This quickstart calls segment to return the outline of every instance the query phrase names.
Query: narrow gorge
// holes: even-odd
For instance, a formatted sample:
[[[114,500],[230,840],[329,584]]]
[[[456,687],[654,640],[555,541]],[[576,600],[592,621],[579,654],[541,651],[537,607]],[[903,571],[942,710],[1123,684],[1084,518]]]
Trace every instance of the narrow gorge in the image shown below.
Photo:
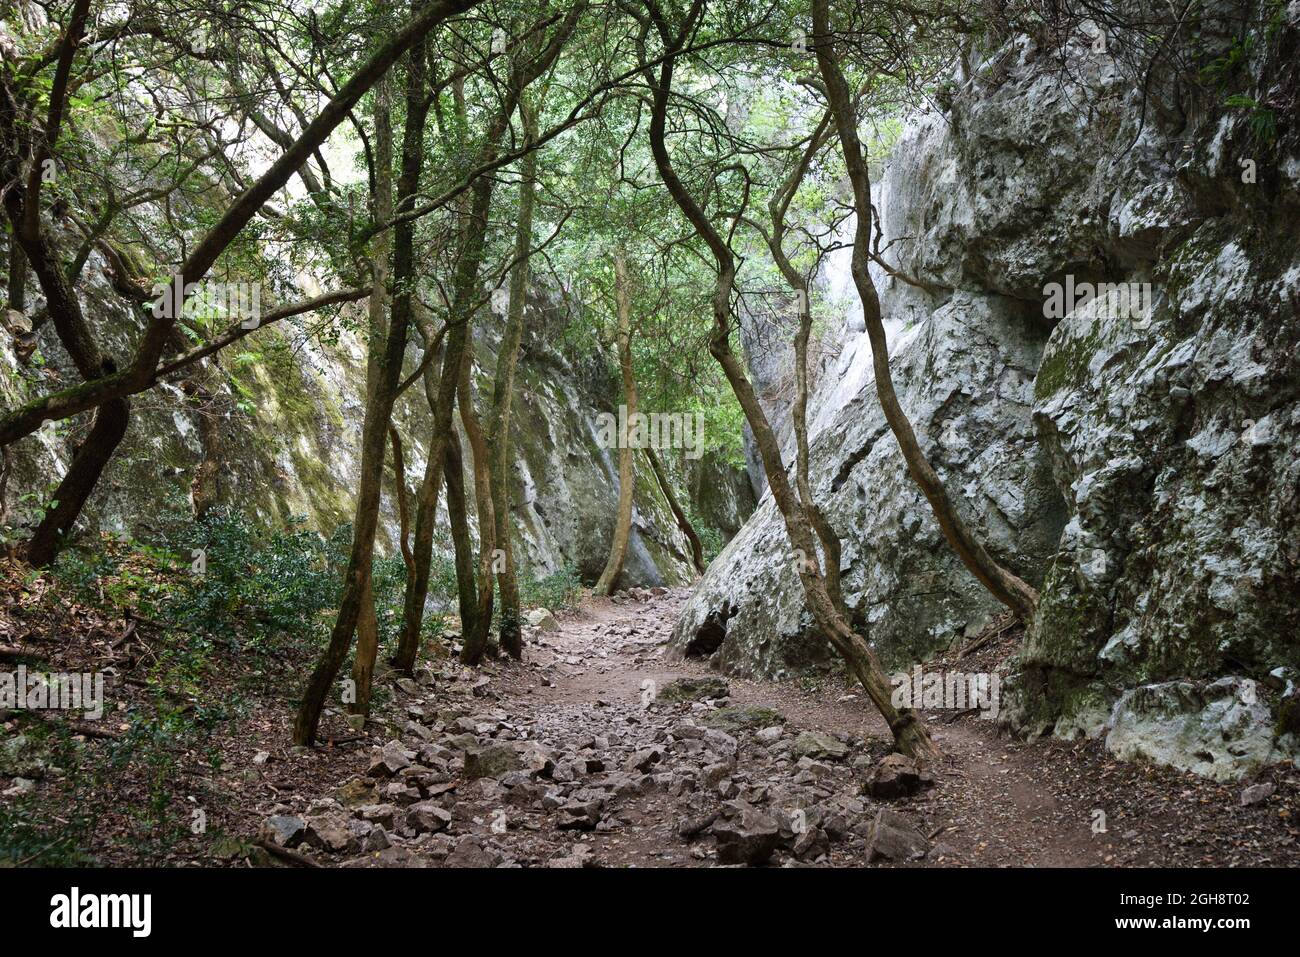
[[[1046,2],[413,2],[406,3],[0,1],[0,190],[5,212],[0,407],[0,865],[44,868],[949,867],[1297,867],[1300,850],[1300,1]]]

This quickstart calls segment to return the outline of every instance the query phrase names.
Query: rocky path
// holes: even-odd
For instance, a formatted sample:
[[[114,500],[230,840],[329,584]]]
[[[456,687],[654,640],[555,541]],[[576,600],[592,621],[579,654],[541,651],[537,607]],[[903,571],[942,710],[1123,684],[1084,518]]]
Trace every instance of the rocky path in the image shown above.
[[[1299,857],[1293,809],[1300,785],[1293,770],[1257,806],[1241,807],[1239,788],[1110,761],[1096,745],[1026,744],[999,737],[995,725],[972,716],[931,722],[944,760],[919,774],[889,754],[887,730],[866,699],[838,681],[772,683],[720,678],[696,662],[666,662],[665,644],[687,592],[593,602],[553,630],[533,630],[523,663],[497,662],[475,671],[450,663],[395,685],[380,743],[357,753],[355,774],[330,791],[261,809],[263,841],[322,862],[350,866],[714,866],[727,864],[956,866],[977,865],[1060,866],[1295,862]]]

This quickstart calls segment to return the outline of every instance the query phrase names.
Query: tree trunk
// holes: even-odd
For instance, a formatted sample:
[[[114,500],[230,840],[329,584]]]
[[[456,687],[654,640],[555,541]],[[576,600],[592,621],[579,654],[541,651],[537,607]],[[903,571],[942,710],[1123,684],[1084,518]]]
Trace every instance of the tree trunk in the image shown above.
[[[96,410],[91,428],[86,438],[78,448],[68,469],[53,496],[54,505],[46,512],[26,547],[26,560],[35,567],[45,567],[54,560],[65,536],[69,533],[104,469],[124,436],[129,422],[129,399],[116,399],[102,405]]]
[[[532,222],[536,182],[536,152],[531,150],[522,159],[514,254],[516,261],[511,275],[508,313],[498,357],[489,430],[492,461],[493,512],[496,524],[495,537],[499,555],[497,578],[500,603],[500,644],[503,651],[516,659],[521,659],[523,648],[520,599],[512,539],[513,516],[509,467],[511,450],[510,423],[515,376],[524,324],[529,275],[529,258],[532,246]],[[520,112],[524,120],[528,146],[533,143],[537,135],[536,115],[521,97]]]
[[[665,187],[701,238],[707,243],[716,263],[717,275],[712,301],[714,328],[710,338],[710,351],[722,367],[753,432],[774,501],[782,515],[794,554],[794,560],[814,624],[844,659],[892,730],[896,746],[906,754],[928,759],[938,754],[919,715],[910,708],[898,709],[892,705],[890,686],[869,644],[849,626],[832,599],[818,562],[812,528],[790,485],[775,436],[741,364],[730,348],[731,297],[735,280],[735,260],[730,248],[676,174],[666,147],[666,116],[675,59],[672,49],[659,67],[658,82],[653,84],[652,115],[649,132],[652,153]],[[651,11],[663,36],[673,35],[658,13]],[[679,36],[689,36],[690,29],[683,29]]]
[[[352,673],[355,691],[355,701],[348,706],[350,714],[368,718],[378,646],[378,623],[373,594],[373,575],[368,575],[365,580],[356,630],[357,642]]]
[[[7,292],[7,308],[21,313],[25,312],[25,298],[27,267],[27,260],[17,239],[11,237],[9,245],[9,254]]]
[[[120,397],[105,403],[97,408],[88,437],[78,449],[54,496],[54,506],[46,513],[25,550],[27,560],[38,568],[52,562],[64,538],[70,531],[125,433],[129,422],[130,402]],[[54,249],[36,224],[27,223],[26,203],[11,194],[5,201],[16,239],[40,283],[58,336],[83,379],[89,381],[115,371],[115,363],[99,349],[59,263]]]
[[[389,433],[393,465],[394,496],[398,506],[399,522],[399,546],[407,572],[408,580],[414,566],[414,559],[410,542],[410,512],[409,495],[406,483],[403,445],[397,427],[390,424]]]
[[[900,448],[912,478],[922,490],[945,537],[964,564],[993,595],[1028,623],[1036,611],[1038,596],[1033,587],[999,564],[957,511],[939,477],[921,450],[911,425],[898,400],[891,377],[879,299],[869,271],[872,219],[870,174],[862,152],[851,93],[836,58],[830,28],[827,0],[813,0],[812,8],[816,55],[854,194],[857,215],[851,272],[862,306],[869,341],[871,346],[876,387],[881,407]]]
[[[659,486],[672,511],[679,528],[688,540],[692,555],[692,561],[697,573],[703,574],[705,570],[701,540],[680,504],[674,492],[668,475],[654,449],[647,444],[645,451]]]
[[[473,631],[467,626],[464,631],[465,639],[461,659],[464,664],[476,665],[488,649],[493,609],[493,587],[495,552],[495,522],[488,447],[474,405],[471,378],[473,362],[473,353],[471,344],[465,352],[458,391],[458,406],[465,433],[470,446],[480,544],[476,582],[477,598]]]
[[[446,445],[446,476],[448,517],[453,542],[459,614],[461,620],[462,660],[471,635],[478,635],[477,615],[478,609],[474,551],[469,529],[467,501],[464,483],[464,460],[459,436],[453,431]]]
[[[423,374],[423,387],[433,418],[433,426],[424,473],[416,498],[416,509],[412,547],[412,560],[408,563],[402,626],[397,649],[391,663],[398,670],[409,675],[413,671],[419,650],[419,637],[428,590],[438,499],[446,468],[451,412],[442,413],[442,382],[446,373],[441,371],[436,357]],[[446,347],[435,344],[431,323],[421,321],[420,326],[426,349],[436,349],[442,353],[442,367],[447,367],[447,353],[464,347],[456,344],[461,330],[451,329]],[[454,402],[454,390],[450,401]],[[447,425],[442,427],[445,418]]]
[[[426,372],[425,386],[434,420],[425,472],[417,498],[417,510],[413,548],[416,572],[413,580],[408,580],[404,606],[403,628],[394,662],[396,668],[407,673],[413,669],[418,652],[420,631],[427,596],[437,498],[447,449],[453,430],[452,419],[460,378],[461,365],[466,352],[472,318],[468,311],[477,296],[477,285],[492,194],[492,179],[484,176],[473,187],[469,214],[461,230],[460,250],[449,311],[449,329],[440,373]],[[426,342],[432,341],[432,328],[424,328]]]
[[[389,266],[393,233],[385,231],[374,237],[371,256],[373,284],[368,306],[367,403],[372,404],[379,393],[382,377],[381,346],[386,343],[389,331],[387,323]],[[355,697],[349,708],[350,713],[361,716],[363,725],[368,716],[378,647],[378,624],[373,591],[373,558],[371,565],[365,569],[352,674]],[[382,80],[375,86],[374,103],[375,132],[374,141],[374,218],[380,222],[390,221],[393,215],[391,107],[387,80]],[[414,242],[413,233],[403,231],[403,241]],[[385,433],[392,431],[391,419],[384,423]],[[396,399],[396,392],[387,401],[390,411]],[[381,452],[379,481],[382,482],[383,453]]]
[[[811,290],[808,278],[793,266],[784,249],[787,211],[805,176],[812,161],[829,137],[830,114],[826,113],[816,128],[799,162],[768,204],[772,230],[766,237],[776,265],[794,292],[799,321],[794,343],[795,396],[792,408],[792,424],[796,442],[796,486],[801,506],[821,545],[823,558],[822,568],[829,596],[843,619],[849,621],[851,617],[842,599],[841,578],[841,541],[812,495],[809,474],[809,445],[807,427],[807,406],[809,390],[807,353],[812,328]]]
[[[338,615],[327,647],[308,681],[295,725],[294,742],[301,745],[312,745],[328,691],[345,659],[365,603],[373,558],[387,432],[400,378],[413,305],[414,251],[414,223],[399,220],[393,231],[394,256],[393,269],[395,294],[384,352],[373,394],[369,398],[363,425],[360,475],[354,524],[354,537]],[[424,154],[424,130],[427,111],[425,42],[422,38],[412,47],[409,57],[407,96],[407,119],[402,151],[402,167],[398,182],[398,203],[403,207],[417,195]]]
[[[631,351],[630,294],[623,250],[615,251],[616,303],[618,326],[618,348],[626,415],[620,415],[619,442],[619,497],[610,553],[607,563],[594,588],[594,594],[607,595],[613,592],[622,569],[629,546],[635,489],[633,453],[629,439],[627,428],[637,411],[638,400]]]

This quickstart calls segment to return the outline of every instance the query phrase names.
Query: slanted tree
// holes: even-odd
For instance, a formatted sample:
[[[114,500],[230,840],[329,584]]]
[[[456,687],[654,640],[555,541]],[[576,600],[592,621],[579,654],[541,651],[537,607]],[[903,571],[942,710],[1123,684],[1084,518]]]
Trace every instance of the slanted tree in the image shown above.
[[[413,309],[415,262],[413,221],[399,219],[393,233],[393,304],[362,426],[361,456],[352,544],[336,621],[327,646],[307,682],[295,724],[294,743],[313,744],[325,700],[351,645],[358,622],[367,607],[373,607],[371,580],[385,450],[393,406],[396,400]],[[430,100],[427,90],[426,42],[423,37],[414,42],[407,57],[406,118],[394,207],[399,211],[413,204],[418,193],[425,155],[424,140]],[[367,688],[355,687],[357,701],[369,695],[369,675],[362,674]]]
[[[667,145],[667,115],[676,64],[680,52],[699,27],[704,4],[697,1],[675,25],[657,5],[648,8],[648,24],[660,43],[659,68],[651,67],[646,45],[650,31],[645,32],[639,44],[644,77],[651,94],[650,147],[662,182],[713,258],[716,279],[711,300],[714,328],[709,347],[731,385],[751,427],[775,505],[781,513],[793,551],[793,558],[815,626],[842,657],[888,724],[898,749],[916,757],[931,758],[938,752],[921,717],[911,708],[896,708],[892,703],[890,685],[869,642],[846,620],[831,593],[818,556],[813,528],[790,484],[777,439],[742,364],[731,349],[733,295],[737,266],[728,239],[718,230],[678,174]]]
[[[495,537],[500,559],[497,578],[500,601],[500,645],[503,651],[517,659],[521,658],[523,649],[520,598],[512,538],[513,519],[509,462],[511,458],[510,427],[514,388],[525,317],[530,274],[529,267],[533,241],[533,219],[537,174],[537,151],[530,148],[521,161],[514,247],[515,262],[511,272],[507,316],[497,360],[489,428],[492,468],[493,513],[496,524]],[[519,113],[524,128],[526,148],[535,145],[538,133],[536,114],[526,97],[520,97]]]
[[[876,390],[884,415],[899,445],[910,475],[922,490],[947,541],[965,565],[995,598],[1027,622],[1033,619],[1038,599],[1037,590],[998,562],[957,509],[937,473],[928,460],[897,397],[890,370],[887,345],[878,293],[870,274],[873,212],[870,175],[857,128],[857,117],[852,94],[841,67],[830,22],[828,0],[812,0],[813,46],[852,189],[856,218],[851,273],[861,305],[872,353]]]
[[[617,344],[625,414],[618,415],[619,494],[609,557],[593,591],[606,596],[614,591],[624,563],[629,546],[635,494],[634,439],[629,433],[638,408],[638,397],[632,357],[631,295],[625,252],[621,247],[615,249],[613,256],[615,276],[615,296],[617,323]]]

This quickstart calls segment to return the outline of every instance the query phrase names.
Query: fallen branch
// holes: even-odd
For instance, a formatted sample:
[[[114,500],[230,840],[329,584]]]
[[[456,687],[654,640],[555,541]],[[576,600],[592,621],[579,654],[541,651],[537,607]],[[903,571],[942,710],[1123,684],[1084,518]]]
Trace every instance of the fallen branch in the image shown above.
[[[1016,623],[1017,619],[1011,618],[995,629],[986,633],[976,639],[959,653],[958,658],[963,658],[1003,637]]]
[[[64,727],[73,733],[92,738],[118,740],[122,737],[121,733],[88,721],[58,718],[40,711],[34,710],[20,709],[0,712],[0,721],[25,716],[51,725]]]
[[[256,839],[254,844],[268,852],[272,856],[284,861],[303,867],[312,868],[320,868],[321,864],[306,856],[278,846],[263,839]]]

